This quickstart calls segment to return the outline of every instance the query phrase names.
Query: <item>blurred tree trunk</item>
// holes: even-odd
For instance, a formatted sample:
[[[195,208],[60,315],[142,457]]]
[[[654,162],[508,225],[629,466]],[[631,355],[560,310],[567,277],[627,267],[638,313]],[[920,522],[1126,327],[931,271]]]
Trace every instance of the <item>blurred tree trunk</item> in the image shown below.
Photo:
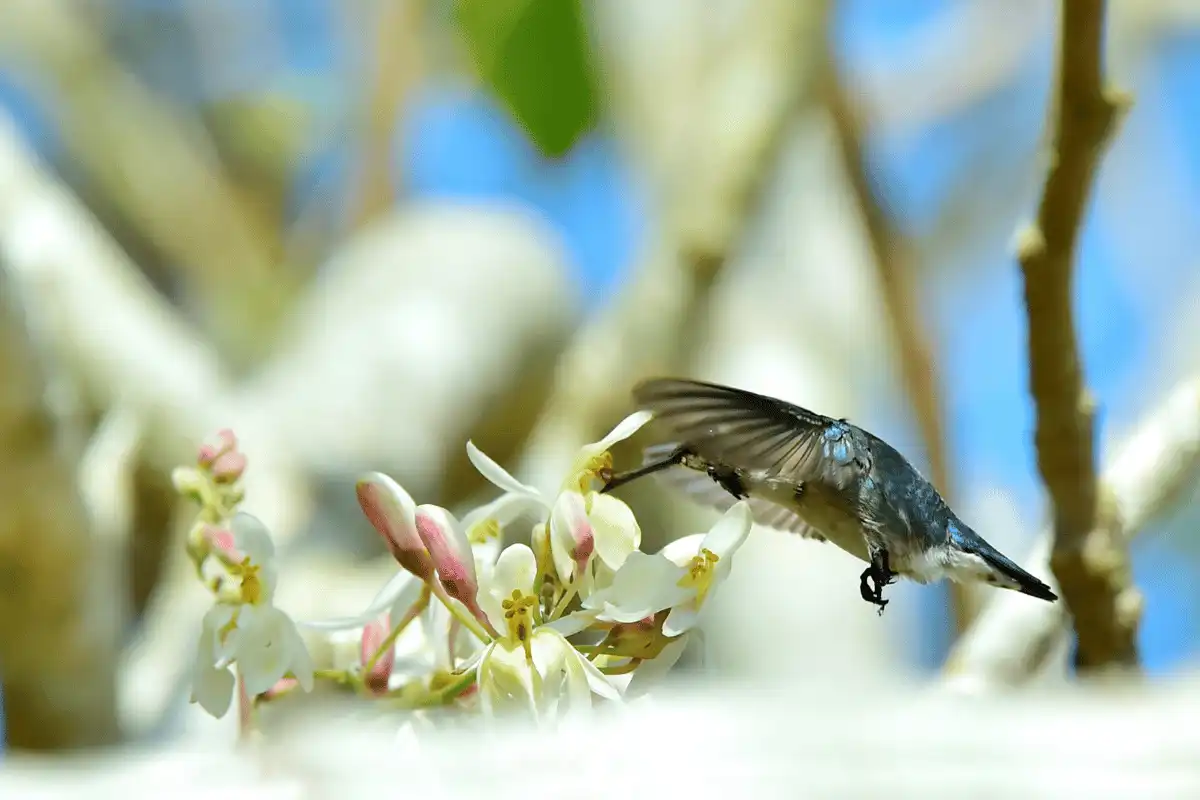
[[[9,747],[48,750],[114,744],[119,738],[115,700],[115,675],[121,608],[113,561],[91,534],[88,518],[78,493],[69,448],[60,421],[46,404],[46,382],[11,284],[0,271],[0,476],[0,667]]]

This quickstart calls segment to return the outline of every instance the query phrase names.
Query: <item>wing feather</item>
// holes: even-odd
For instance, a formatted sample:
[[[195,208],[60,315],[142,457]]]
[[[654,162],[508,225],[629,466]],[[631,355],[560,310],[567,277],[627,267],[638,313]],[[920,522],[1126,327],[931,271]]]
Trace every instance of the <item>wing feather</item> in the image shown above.
[[[643,382],[634,388],[634,397],[639,406],[652,412],[656,421],[669,429],[673,437],[688,443],[698,454],[710,460],[786,477],[797,482],[817,481],[843,489],[870,466],[866,441],[859,441],[851,425],[778,399],[731,387],[689,379],[659,378]]]
[[[735,498],[707,475],[684,467],[673,467],[653,474],[655,479],[666,488],[683,494],[695,503],[724,513],[736,502]],[[749,497],[748,501],[756,524],[820,541],[826,541],[826,536],[787,508],[757,497]],[[647,462],[655,461],[675,449],[676,443],[646,447],[645,458]]]

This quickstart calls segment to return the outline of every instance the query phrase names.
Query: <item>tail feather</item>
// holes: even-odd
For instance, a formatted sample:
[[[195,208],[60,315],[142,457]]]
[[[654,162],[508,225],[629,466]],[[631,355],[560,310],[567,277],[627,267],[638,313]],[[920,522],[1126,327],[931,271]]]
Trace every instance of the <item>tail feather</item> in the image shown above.
[[[1058,601],[1058,597],[1048,585],[1016,564],[985,541],[980,538],[970,544],[969,549],[986,562],[989,566],[1016,583],[1016,591],[1050,602]]]

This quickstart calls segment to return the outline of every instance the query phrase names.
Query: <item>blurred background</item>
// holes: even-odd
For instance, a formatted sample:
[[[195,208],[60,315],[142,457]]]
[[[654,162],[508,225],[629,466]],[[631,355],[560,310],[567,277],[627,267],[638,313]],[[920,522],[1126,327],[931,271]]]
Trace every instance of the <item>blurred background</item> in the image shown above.
[[[14,704],[22,647],[17,601],[64,608],[87,592],[88,640],[62,658],[112,656],[123,723],[150,736],[178,736],[211,723],[186,703],[186,667],[206,598],[182,564],[181,527],[195,510],[176,503],[168,476],[216,428],[233,427],[251,458],[246,509],[266,520],[282,544],[282,605],[306,619],[353,612],[372,596],[392,567],[353,499],[353,478],[364,469],[389,472],[419,500],[462,510],[491,496],[464,456],[468,437],[525,481],[553,488],[572,453],[629,413],[628,388],[646,375],[680,374],[732,383],[854,421],[893,442],[946,491],[963,516],[1002,550],[1021,558],[1046,520],[1045,495],[1036,471],[1016,235],[1033,211],[1047,164],[1045,121],[1054,66],[1056,4],[1042,0],[707,0],[7,0],[0,9],[0,290],[7,327],[1,514],[9,515],[0,582],[8,713],[38,715]],[[1167,0],[1110,0],[1108,71],[1137,100],[1104,158],[1081,238],[1075,293],[1086,378],[1097,399],[1100,452],[1121,439],[1200,363],[1200,4]],[[857,595],[858,566],[834,549],[762,529],[745,548],[710,626],[711,667],[744,679],[789,668],[798,679],[853,681],[934,671],[988,596],[940,586],[897,586],[883,621]],[[1194,660],[1200,634],[1200,506],[1190,494],[1135,542],[1132,563],[1145,600],[1140,653],[1151,676],[1177,672]],[[712,516],[648,485],[628,488],[649,549],[707,527]],[[39,443],[54,443],[37,469],[27,456]],[[642,435],[616,453],[634,464]]]

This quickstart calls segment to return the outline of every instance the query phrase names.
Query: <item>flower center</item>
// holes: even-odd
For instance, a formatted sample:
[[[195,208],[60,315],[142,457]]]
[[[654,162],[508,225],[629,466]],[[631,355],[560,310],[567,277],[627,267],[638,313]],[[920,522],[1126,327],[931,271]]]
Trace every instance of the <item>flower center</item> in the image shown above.
[[[232,570],[240,579],[241,585],[241,597],[243,603],[252,604],[259,604],[263,597],[263,584],[259,575],[260,569],[259,565],[252,564],[250,558],[246,557],[243,561]]]
[[[527,653],[529,649],[528,643],[533,627],[532,610],[537,601],[534,595],[526,594],[519,589],[514,589],[510,598],[503,600],[502,605],[509,640],[524,643]]]
[[[500,526],[497,520],[489,517],[481,520],[472,526],[468,534],[469,541],[473,544],[483,544],[492,539],[497,538],[500,534]]]
[[[601,472],[606,470],[611,471],[613,464],[613,459],[610,451],[604,451],[587,459],[576,474],[575,480],[578,490],[581,494],[588,495],[592,480],[599,478]]]
[[[687,566],[687,572],[679,581],[677,585],[682,588],[695,589],[697,606],[702,605],[712,585],[712,574],[716,564],[719,560],[719,556],[710,550],[706,548],[692,558]]]

